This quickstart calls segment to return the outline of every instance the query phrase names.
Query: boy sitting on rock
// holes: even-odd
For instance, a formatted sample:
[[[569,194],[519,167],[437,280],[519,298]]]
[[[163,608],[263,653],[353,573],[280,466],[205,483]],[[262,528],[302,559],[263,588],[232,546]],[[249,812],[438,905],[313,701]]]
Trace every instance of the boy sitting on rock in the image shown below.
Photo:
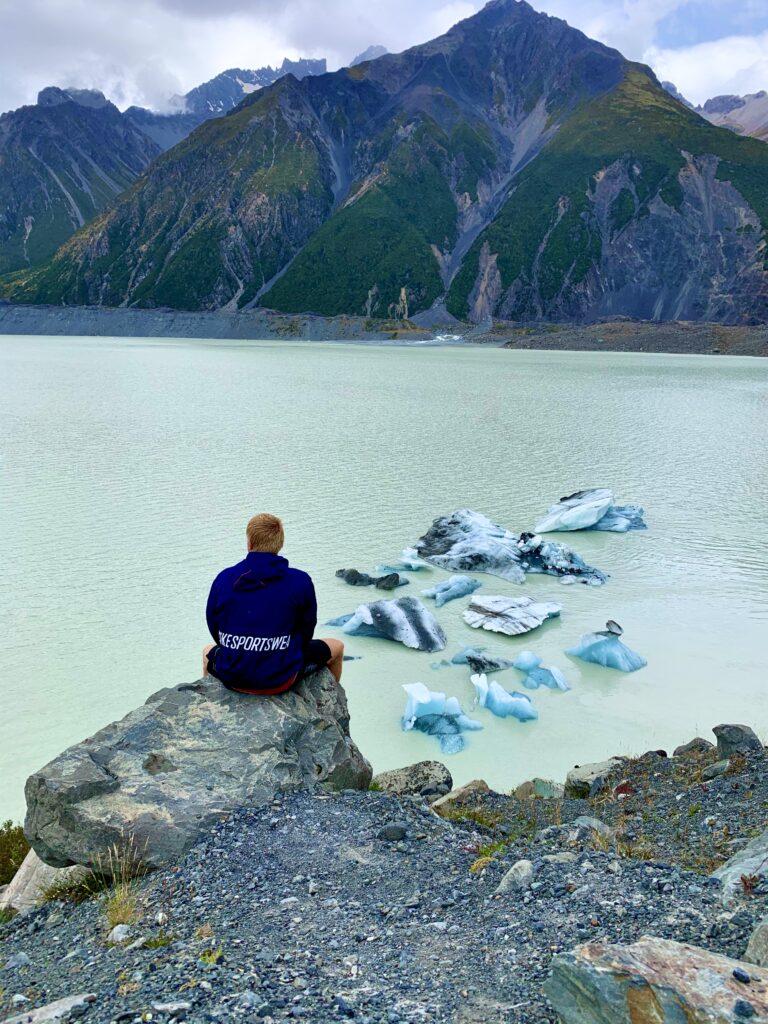
[[[337,681],[341,679],[344,644],[337,639],[312,639],[317,620],[316,596],[312,580],[306,572],[290,567],[288,561],[278,554],[284,543],[284,529],[280,518],[261,512],[250,520],[246,530],[248,553],[244,560],[222,571],[213,581],[206,609],[208,627],[215,642],[203,648],[203,674],[215,676],[229,689],[239,693],[269,695],[284,693],[310,671],[327,665]]]

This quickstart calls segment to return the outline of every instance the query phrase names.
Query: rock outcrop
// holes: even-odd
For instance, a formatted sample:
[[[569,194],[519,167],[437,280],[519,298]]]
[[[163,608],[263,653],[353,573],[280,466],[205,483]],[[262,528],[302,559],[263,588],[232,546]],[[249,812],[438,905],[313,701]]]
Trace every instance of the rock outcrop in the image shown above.
[[[593,787],[597,783],[608,782],[616,778],[621,771],[625,760],[616,756],[603,762],[593,763],[577,766],[567,774],[565,786],[565,796],[575,798],[588,798]]]
[[[727,724],[722,724],[712,728],[717,740],[717,754],[720,759],[726,759],[735,754],[746,755],[764,753],[764,748],[759,738],[751,728],[745,725]]]
[[[453,784],[452,776],[448,768],[440,762],[431,760],[416,763],[402,768],[381,772],[374,776],[371,784],[372,788],[397,796],[406,795],[433,795],[432,790],[436,796],[450,792]]]
[[[29,778],[26,787],[27,813],[24,830],[37,855],[54,868],[77,864],[107,870],[106,853],[113,846],[131,849],[131,855],[149,869],[176,863],[204,830],[236,808],[261,806],[272,800],[275,793],[320,786],[332,789],[365,789],[371,780],[371,768],[349,736],[349,720],[345,692],[326,669],[311,675],[288,693],[272,698],[254,698],[232,693],[210,677],[153,694],[144,706],[69,749]]]
[[[712,877],[719,879],[722,885],[722,899],[725,904],[733,902],[736,896],[747,888],[751,889],[768,880],[768,828],[759,835],[754,838],[717,869],[713,873]]]
[[[750,1019],[756,1023],[768,1021],[768,990],[761,971],[756,969],[757,978],[751,979],[752,966],[696,947],[659,938],[645,937],[633,945],[586,944],[554,958],[551,976],[545,984],[545,992],[563,1024],[731,1024],[740,1019]],[[738,970],[746,982],[733,975]]]

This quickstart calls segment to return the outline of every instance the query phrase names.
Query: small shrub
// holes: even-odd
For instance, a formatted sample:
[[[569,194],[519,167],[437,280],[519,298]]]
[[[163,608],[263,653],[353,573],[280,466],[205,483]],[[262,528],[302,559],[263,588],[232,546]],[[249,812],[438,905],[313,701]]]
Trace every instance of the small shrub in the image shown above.
[[[78,904],[88,901],[99,895],[109,888],[110,882],[104,876],[91,871],[79,877],[73,877],[55,882],[42,893],[42,902],[64,902]]]
[[[474,861],[470,867],[470,873],[478,874],[491,864],[493,863],[493,857],[489,856],[480,856]]]
[[[0,911],[0,926],[9,923],[16,915],[16,911],[10,908],[2,908]]]
[[[164,948],[170,945],[175,940],[176,936],[166,932],[161,928],[159,934],[146,940],[144,944],[145,948],[151,949]]]
[[[212,966],[216,965],[223,955],[223,949],[222,945],[217,947],[206,950],[200,954],[199,960],[207,966]]]
[[[30,848],[23,831],[22,826],[13,824],[12,820],[7,820],[0,827],[0,885],[10,883],[28,852]]]
[[[701,805],[697,803],[693,803],[689,808],[687,813],[689,818],[693,817],[701,811]]]

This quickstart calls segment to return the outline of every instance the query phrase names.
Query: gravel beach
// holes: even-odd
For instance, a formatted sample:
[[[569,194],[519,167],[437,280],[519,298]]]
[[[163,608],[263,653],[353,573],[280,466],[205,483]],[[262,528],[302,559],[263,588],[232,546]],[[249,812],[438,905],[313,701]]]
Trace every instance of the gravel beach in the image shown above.
[[[624,763],[619,783],[587,800],[527,800],[482,793],[436,814],[422,797],[396,798],[380,792],[306,793],[279,798],[259,811],[242,810],[207,833],[177,868],[156,873],[136,883],[136,915],[122,941],[111,945],[103,895],[79,906],[52,901],[0,929],[0,1009],[10,1014],[82,992],[96,997],[69,1014],[91,1022],[292,1020],[325,1021],[351,1019],[370,1024],[424,1021],[527,1024],[557,1020],[540,991],[554,954],[588,940],[629,943],[646,934],[670,938],[739,958],[767,902],[758,887],[724,909],[719,883],[707,874],[763,829],[768,801],[768,763],[762,755],[733,757],[726,773],[706,781],[702,777],[718,756],[710,751],[674,759],[652,754]],[[575,824],[580,815],[599,820]]]

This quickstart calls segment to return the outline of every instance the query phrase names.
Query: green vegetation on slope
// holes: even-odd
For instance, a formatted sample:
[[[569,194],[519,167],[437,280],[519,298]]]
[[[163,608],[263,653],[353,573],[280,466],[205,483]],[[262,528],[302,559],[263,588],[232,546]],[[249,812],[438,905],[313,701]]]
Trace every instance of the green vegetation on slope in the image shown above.
[[[279,84],[257,100],[225,117],[207,122],[154,163],[152,174],[133,185],[110,211],[81,230],[43,268],[22,271],[6,279],[0,293],[12,301],[119,305],[128,299],[131,304],[189,309],[212,308],[226,301],[242,281],[247,288],[244,301],[274,275],[329,211],[333,200],[321,146],[311,134],[297,131],[291,119],[291,83]],[[289,232],[297,224],[295,239]]]
[[[386,318],[405,288],[410,311],[426,308],[442,293],[440,270],[432,245],[441,251],[454,245],[457,232],[457,207],[450,184],[451,168],[455,170],[458,190],[476,198],[478,179],[496,164],[489,131],[460,119],[449,133],[427,118],[416,129],[397,143],[398,121],[377,141],[383,153],[394,140],[395,144],[381,171],[366,182],[358,182],[352,189],[352,199],[315,233],[284,276],[264,295],[263,304],[285,312],[312,312],[329,315],[366,312]]]
[[[647,214],[649,201],[658,195],[670,206],[678,208],[683,198],[677,175],[686,163],[683,151],[696,155],[713,154],[721,158],[718,177],[730,181],[742,193],[768,229],[768,146],[714,127],[675,102],[639,68],[634,67],[616,89],[582,107],[559,131],[542,153],[517,178],[513,192],[493,224],[481,234],[466,259],[449,292],[448,308],[457,317],[467,317],[469,300],[477,276],[482,246],[487,242],[491,252],[498,254],[497,263],[505,290],[518,279],[529,283],[536,272],[543,298],[555,297],[565,285],[581,282],[600,253],[601,240],[586,217],[595,174],[619,160],[631,161],[638,169],[633,182],[640,205],[637,216]],[[614,227],[619,232],[635,215],[633,195],[627,190],[619,196],[612,212]]]

